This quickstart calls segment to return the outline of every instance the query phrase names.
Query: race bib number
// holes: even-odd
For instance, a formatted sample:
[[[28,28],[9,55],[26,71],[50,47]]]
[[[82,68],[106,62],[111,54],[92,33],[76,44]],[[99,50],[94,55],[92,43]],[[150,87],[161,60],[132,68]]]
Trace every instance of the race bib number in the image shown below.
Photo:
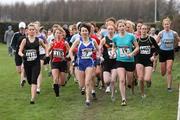
[[[166,38],[165,42],[164,42],[166,47],[168,48],[172,48],[174,44],[173,45],[173,40],[167,39]]]
[[[53,51],[53,57],[60,58],[64,58],[64,51],[60,49],[56,49],[54,50]]]
[[[140,54],[150,54],[151,52],[151,47],[149,46],[140,46]]]
[[[112,50],[112,48],[108,48],[108,54],[110,59],[115,59],[116,57],[116,52],[113,53]]]
[[[86,49],[82,49],[82,54],[81,59],[88,59],[92,58],[93,51],[91,50],[93,49],[88,49],[90,48]]]
[[[26,50],[25,57],[26,55],[27,61],[35,61],[33,60],[37,59],[37,53],[35,49],[29,49],[31,50]]]
[[[123,57],[128,56],[126,55],[130,53],[130,49],[128,48],[119,48],[120,52],[120,57]]]

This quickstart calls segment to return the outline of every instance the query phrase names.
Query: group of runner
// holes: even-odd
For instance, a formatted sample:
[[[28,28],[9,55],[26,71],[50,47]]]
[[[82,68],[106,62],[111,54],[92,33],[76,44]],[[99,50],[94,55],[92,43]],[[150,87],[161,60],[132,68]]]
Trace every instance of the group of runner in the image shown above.
[[[135,24],[131,21],[122,19],[117,21],[112,17],[105,20],[105,24],[98,31],[95,22],[86,23],[84,22],[79,22],[68,27],[54,24],[52,28],[47,31],[42,27],[38,21],[30,23],[27,27],[24,22],[19,23],[19,32],[15,33],[12,39],[11,46],[15,54],[15,61],[17,70],[20,75],[20,83],[23,87],[26,81],[26,79],[31,86],[31,97],[30,104],[35,104],[36,93],[40,94],[40,88],[42,80],[41,72],[44,64],[50,64],[51,73],[53,81],[53,89],[56,97],[59,97],[61,86],[64,86],[69,78],[69,75],[73,76],[75,81],[78,82],[81,94],[85,96],[85,104],[88,108],[91,105],[92,101],[97,99],[95,88],[100,82],[102,87],[105,87],[105,93],[111,93],[111,100],[115,102],[115,85],[117,80],[119,80],[119,89],[121,97],[121,106],[127,106],[126,89],[129,88],[132,90],[132,94],[134,94],[134,86],[139,82],[142,99],[146,97],[146,93],[144,90],[145,82],[150,88],[152,80],[152,72],[156,70],[157,59],[158,55],[161,69],[162,76],[167,75],[167,90],[172,93],[172,68],[174,57],[175,41],[180,42],[180,38],[176,32],[170,29],[171,22],[169,18],[165,18],[162,23],[164,30],[160,31],[158,35],[155,34],[155,28],[149,28],[149,26],[140,22],[136,26],[136,32],[135,29]]]

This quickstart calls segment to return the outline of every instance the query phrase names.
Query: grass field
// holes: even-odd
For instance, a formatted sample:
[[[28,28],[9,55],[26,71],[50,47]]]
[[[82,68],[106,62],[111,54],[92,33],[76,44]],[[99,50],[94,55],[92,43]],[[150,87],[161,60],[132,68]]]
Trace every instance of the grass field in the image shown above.
[[[178,84],[180,81],[180,52],[178,53],[174,64],[173,71],[173,88],[174,88],[172,93],[167,93],[166,87],[165,78],[161,77],[159,72],[155,72],[153,75],[153,81],[151,89],[146,89],[147,93],[147,97],[142,100],[140,96],[140,91],[138,87],[137,87],[135,92],[136,94],[132,96],[129,90],[127,90],[127,94],[128,106],[122,107],[120,101],[120,96],[118,91],[116,94],[116,101],[111,103],[110,95],[104,93],[104,91],[97,88],[98,100],[93,102],[92,106],[90,108],[86,108],[84,104],[84,96],[80,95],[78,85],[74,83],[72,78],[65,87],[62,88],[62,92],[59,98],[56,98],[53,92],[51,84],[51,78],[47,77],[47,72],[43,71],[44,79],[42,86],[41,94],[37,96],[36,103],[35,105],[29,105],[30,95],[30,86],[26,84],[24,88],[20,88],[19,83],[19,77],[16,72],[13,58],[7,55],[6,45],[0,44],[0,120],[176,120],[177,113],[178,99]]]

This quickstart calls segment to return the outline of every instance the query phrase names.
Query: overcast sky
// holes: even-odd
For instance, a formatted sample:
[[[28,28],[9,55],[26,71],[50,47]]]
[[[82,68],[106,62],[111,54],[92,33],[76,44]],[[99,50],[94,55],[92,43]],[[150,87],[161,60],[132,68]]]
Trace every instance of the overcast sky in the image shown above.
[[[43,0],[0,0],[0,3],[5,4],[14,4],[16,2],[23,2],[27,4],[36,3],[43,1],[45,0]],[[51,0],[46,0],[47,1],[53,1]]]
[[[3,4],[14,4],[16,2],[23,2],[27,4],[37,3],[45,0],[0,0],[0,3]],[[54,1],[52,0],[46,0],[46,1],[50,2],[48,1]],[[176,1],[180,1],[180,0],[176,0]],[[65,0],[67,1],[69,0]],[[166,0],[168,1],[170,0]]]

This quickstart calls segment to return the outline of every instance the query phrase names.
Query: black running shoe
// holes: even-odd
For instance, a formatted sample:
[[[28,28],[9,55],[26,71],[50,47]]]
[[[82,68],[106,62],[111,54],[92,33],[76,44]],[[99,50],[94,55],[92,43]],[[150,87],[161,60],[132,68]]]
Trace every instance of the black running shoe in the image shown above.
[[[81,95],[84,95],[85,93],[85,89],[83,87],[81,90]]]
[[[126,100],[122,100],[121,106],[127,106]]]
[[[169,92],[173,92],[172,88],[167,88],[168,93]]]
[[[22,88],[23,86],[24,88],[24,86],[26,82],[26,80],[22,80],[20,84]]]
[[[34,101],[30,101],[30,104],[35,104],[35,102]]]
[[[37,90],[36,93],[39,94],[40,94],[40,90]]]

